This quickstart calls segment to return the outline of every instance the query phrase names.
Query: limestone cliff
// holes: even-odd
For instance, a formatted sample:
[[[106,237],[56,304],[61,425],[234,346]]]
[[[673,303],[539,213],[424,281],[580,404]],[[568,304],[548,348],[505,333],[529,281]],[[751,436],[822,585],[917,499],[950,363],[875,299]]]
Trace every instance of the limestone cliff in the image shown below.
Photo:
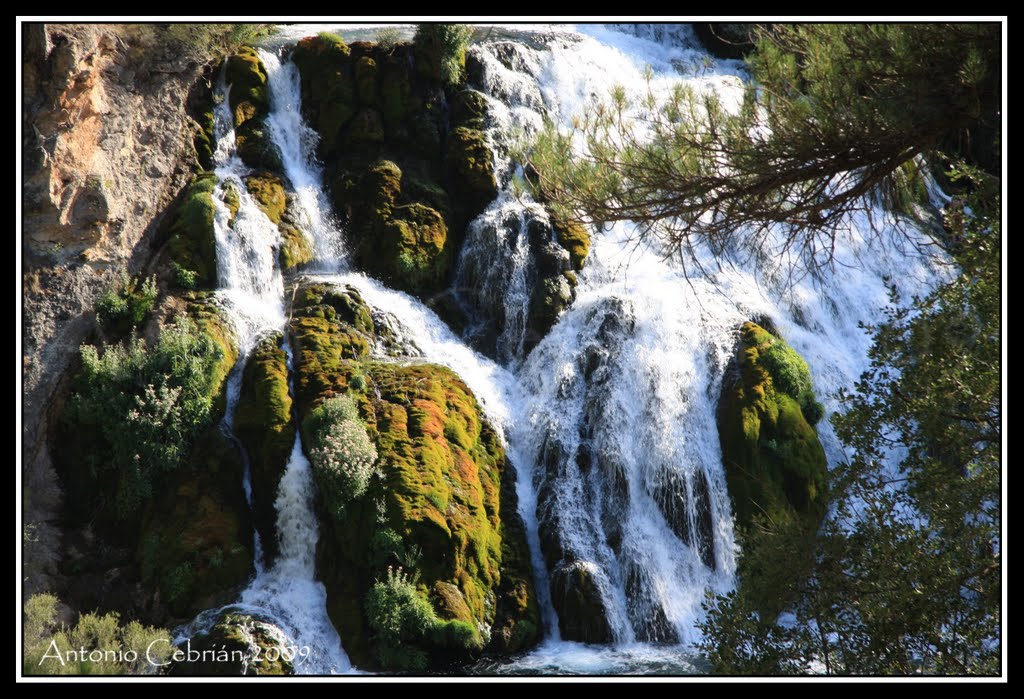
[[[204,65],[164,37],[161,25],[23,24],[22,160],[23,348],[23,466],[25,506],[25,577],[27,595],[47,585],[55,563],[58,535],[54,520],[60,495],[46,444],[49,418],[60,404],[60,382],[93,327],[93,300],[111,277],[122,270],[143,271],[153,252],[162,214],[189,179],[195,157],[192,141],[197,127],[188,115],[189,94],[202,83]]]

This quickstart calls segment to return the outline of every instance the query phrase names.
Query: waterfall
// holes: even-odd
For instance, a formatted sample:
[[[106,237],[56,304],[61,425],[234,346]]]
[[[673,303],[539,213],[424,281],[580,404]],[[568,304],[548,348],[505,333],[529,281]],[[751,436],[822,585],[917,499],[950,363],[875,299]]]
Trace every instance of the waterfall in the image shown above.
[[[227,90],[222,78],[220,92],[224,97],[215,111],[216,173],[220,181],[214,192],[218,287],[216,298],[233,322],[240,348],[240,358],[228,381],[225,426],[230,433],[239,397],[242,367],[258,340],[270,332],[283,330],[286,322],[283,281],[278,262],[280,238],[277,226],[267,217],[247,191],[243,178],[250,173],[236,153],[231,111],[227,105]],[[313,507],[315,488],[298,433],[275,500],[280,554],[272,567],[264,569],[258,532],[254,548],[257,575],[231,608],[270,621],[284,633],[284,645],[298,650],[295,669],[297,673],[328,674],[348,671],[352,668],[326,611],[326,589],[315,577],[315,551],[319,530]],[[286,177],[294,194],[296,216],[313,238],[316,266],[335,270],[344,264],[340,233],[333,223],[320,182],[320,172],[313,156],[316,134],[301,122],[297,72],[292,65],[282,65],[276,55],[261,51],[271,93],[271,110],[267,120],[271,138],[281,155]],[[200,615],[186,630],[190,634],[209,627],[221,610],[211,610]],[[244,487],[250,503],[252,497],[247,458]],[[227,200],[229,192],[238,202],[233,216]],[[287,367],[292,372],[292,353],[286,343]]]
[[[743,235],[719,258],[701,250],[701,269],[683,266],[654,243],[636,244],[637,228],[622,222],[597,233],[572,306],[528,356],[515,355],[522,339],[499,335],[494,354],[515,371],[507,439],[522,480],[532,481],[520,502],[531,531],[539,532],[548,572],[583,566],[594,578],[614,642],[695,642],[705,589],[724,592],[734,585],[735,558],[731,508],[726,488],[715,416],[722,375],[735,347],[735,330],[744,321],[767,315],[812,367],[816,392],[831,413],[839,387],[851,386],[866,367],[870,340],[858,324],[880,320],[891,279],[905,295],[922,294],[934,285],[937,273],[927,259],[904,253],[891,254],[903,234],[888,230],[876,237],[866,216],[855,217],[837,239],[837,265],[818,276],[787,279],[784,255],[759,257]],[[516,316],[525,312],[522,272],[537,260],[523,260],[525,221],[537,207],[518,190],[504,147],[518,134],[535,132],[547,118],[564,125],[620,84],[639,96],[649,88],[662,96],[682,79],[698,90],[714,90],[725,104],[739,105],[744,74],[739,62],[711,60],[685,28],[631,28],[632,35],[604,27],[589,26],[538,36],[538,41],[494,40],[471,48],[488,105],[504,193],[471,225],[460,261],[460,293],[479,314],[504,320],[503,333],[517,332]],[[827,420],[817,427],[831,465],[846,457]],[[876,209],[873,223],[892,226],[889,214]],[[768,247],[783,250],[781,231]]]
[[[267,121],[304,228],[313,237],[316,257],[307,270],[315,281],[354,286],[374,309],[394,319],[396,332],[426,360],[453,368],[469,386],[503,438],[517,477],[517,490],[548,634],[545,645],[513,663],[523,672],[694,672],[691,646],[706,590],[726,592],[734,585],[735,544],[715,415],[723,374],[736,346],[736,328],[746,320],[766,315],[811,365],[815,390],[829,413],[837,409],[836,391],[854,383],[866,366],[870,339],[858,325],[879,321],[892,280],[906,296],[926,293],[938,274],[925,258],[891,253],[897,233],[874,235],[867,217],[854,217],[837,239],[836,266],[817,275],[789,280],[784,253],[759,255],[742,235],[718,257],[702,250],[701,268],[685,267],[655,243],[636,244],[638,229],[624,222],[593,232],[592,249],[569,307],[543,338],[528,338],[529,294],[540,267],[565,261],[552,251],[547,213],[518,186],[517,167],[508,154],[517,135],[534,133],[548,118],[565,125],[618,84],[663,95],[681,80],[718,93],[725,105],[740,103],[744,73],[740,63],[710,59],[685,28],[625,32],[589,26],[517,30],[520,38],[489,38],[469,50],[488,104],[488,130],[502,192],[468,228],[454,284],[461,302],[472,314],[465,338],[458,337],[422,302],[349,269],[314,155],[317,136],[301,119],[297,70],[268,52],[260,52],[271,83],[271,112]],[[324,586],[315,580],[314,551],[318,535],[310,470],[297,438],[276,502],[282,556],[241,594],[239,606],[272,617],[293,643],[314,647],[313,662],[297,669],[325,673],[350,669],[338,636],[326,615]],[[218,294],[237,325],[243,349],[286,322],[275,228],[244,190],[245,168],[234,153],[230,116],[223,103],[217,113]],[[592,578],[612,646],[597,648],[561,641],[552,591],[579,569]],[[827,420],[817,425],[830,465],[846,457]],[[233,225],[223,196],[233,186],[240,199]],[[238,398],[229,386],[229,415]],[[889,214],[872,211],[875,225]]]

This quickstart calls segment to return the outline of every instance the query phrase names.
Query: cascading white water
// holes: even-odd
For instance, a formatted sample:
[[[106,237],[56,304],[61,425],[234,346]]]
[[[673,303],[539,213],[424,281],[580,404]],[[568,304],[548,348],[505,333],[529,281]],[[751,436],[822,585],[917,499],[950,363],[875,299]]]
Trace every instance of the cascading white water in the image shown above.
[[[326,589],[315,579],[315,549],[319,531],[313,507],[314,483],[298,434],[275,499],[280,553],[273,566],[264,570],[259,535],[255,541],[256,577],[231,608],[271,622],[285,634],[282,644],[295,653],[297,673],[328,674],[348,671],[352,668],[326,612]],[[246,190],[244,178],[250,173],[237,155],[231,114],[227,104],[227,87],[215,113],[216,173],[221,180],[214,193],[218,284],[216,297],[233,322],[241,350],[239,362],[229,380],[225,424],[230,431],[239,395],[241,371],[247,356],[262,335],[285,328],[283,281],[277,258],[281,240],[277,227],[263,212]],[[317,262],[330,270],[341,266],[340,234],[330,220],[313,153],[316,135],[304,126],[299,115],[298,74],[292,66],[282,66],[276,56],[261,51],[271,90],[270,135],[281,155],[285,171],[294,192],[295,213],[313,236]],[[202,614],[187,630],[191,633],[203,629],[215,620],[220,610]],[[233,217],[225,199],[230,191],[239,202]],[[251,489],[247,468],[244,486],[251,505]],[[292,355],[286,344],[289,372],[292,366]]]
[[[273,108],[266,119],[271,139],[279,151],[283,169],[296,199],[292,207],[303,228],[312,238],[314,246],[314,259],[308,268],[326,271],[335,271],[346,267],[343,239],[340,229],[335,222],[322,182],[322,169],[315,156],[318,134],[304,122],[301,113],[301,95],[298,69],[292,62],[282,63],[277,55],[261,49],[258,53],[267,73]]]
[[[537,500],[521,504],[525,517],[540,517],[529,528],[559,539],[547,565],[585,565],[597,582],[612,637],[620,643],[649,640],[693,642],[705,589],[724,591],[733,585],[734,559],[731,511],[725,484],[715,415],[723,371],[734,349],[739,324],[765,314],[811,365],[817,393],[830,413],[839,387],[851,386],[866,367],[869,339],[857,323],[876,321],[887,300],[889,279],[906,294],[920,293],[934,285],[936,272],[927,259],[892,252],[901,234],[874,235],[867,219],[855,218],[837,241],[837,264],[818,278],[785,279],[786,259],[756,258],[741,238],[718,260],[703,252],[702,269],[684,269],[652,245],[635,245],[636,229],[621,223],[596,236],[590,258],[581,278],[576,301],[518,369],[508,439],[518,464],[532,466]],[[738,104],[742,89],[740,65],[712,59],[692,41],[688,27],[656,32],[661,43],[599,26],[547,37],[543,50],[510,40],[485,43],[471,50],[481,66],[498,148],[512,134],[533,132],[548,118],[565,125],[618,84],[635,94],[665,94],[681,79],[718,94],[725,104]],[[504,272],[487,276],[484,283],[505,285],[475,291],[477,299],[494,299],[491,312],[502,315],[525,298],[515,277]],[[508,190],[472,226],[494,218],[512,219],[508,162],[498,159]],[[826,420],[817,428],[831,464],[845,457]],[[492,255],[472,248],[496,243],[471,235],[461,259]],[[507,238],[496,245],[514,251],[515,228],[489,227]],[[875,226],[889,215],[874,211]]]

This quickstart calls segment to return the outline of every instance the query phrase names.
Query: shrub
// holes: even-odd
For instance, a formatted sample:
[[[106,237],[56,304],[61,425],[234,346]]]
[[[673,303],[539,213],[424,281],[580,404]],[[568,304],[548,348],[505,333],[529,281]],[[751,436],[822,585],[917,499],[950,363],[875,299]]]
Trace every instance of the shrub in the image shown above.
[[[469,25],[455,24],[418,24],[413,41],[420,53],[435,67],[439,77],[445,85],[454,86],[461,81],[465,64],[465,52],[474,29]]]
[[[762,355],[762,362],[771,375],[776,388],[797,399],[811,389],[810,370],[805,360],[790,347],[780,340],[775,339],[772,344]]]
[[[153,643],[159,639],[170,639],[169,633],[165,630],[144,626],[135,620],[121,627],[117,613],[102,615],[91,613],[81,615],[74,627],[65,627],[57,622],[57,607],[59,600],[53,595],[44,593],[32,596],[24,605],[23,629],[24,635],[23,675],[96,675],[153,674],[158,664],[166,661],[171,648],[169,643]],[[83,649],[87,654],[96,651],[102,652],[79,661],[79,654]],[[71,651],[76,652],[74,656],[67,655]]]
[[[172,262],[172,270],[174,274],[175,283],[180,287],[187,290],[195,290],[198,286],[198,276],[197,272],[186,268],[180,265],[176,262]]]
[[[402,40],[402,34],[400,29],[396,27],[383,27],[376,32],[375,41],[382,50],[388,52],[392,51]]]
[[[155,347],[149,348],[142,338],[101,348],[85,345],[81,350],[83,366],[65,414],[65,425],[72,435],[93,440],[89,449],[75,455],[92,474],[112,473],[115,483],[115,511],[122,518],[134,513],[142,502],[151,495],[154,480],[158,474],[174,469],[186,454],[195,435],[210,422],[214,388],[214,371],[223,351],[208,335],[199,331],[192,319],[181,317],[172,324],[162,328]]]
[[[120,335],[126,334],[140,325],[153,307],[157,296],[157,290],[155,277],[143,280],[133,277],[122,271],[101,295],[96,304],[97,319],[104,330]]]
[[[326,401],[312,411],[305,421],[304,428],[310,440],[309,456],[317,484],[329,510],[336,518],[344,518],[346,504],[366,493],[377,457],[376,449],[360,419],[354,402],[347,396],[337,396]]]
[[[377,635],[379,659],[385,667],[407,670],[421,670],[426,668],[426,653],[410,644],[421,643],[428,639],[439,622],[430,603],[418,593],[412,579],[400,569],[389,568],[385,579],[377,581],[368,593],[365,602],[366,613],[371,628]]]

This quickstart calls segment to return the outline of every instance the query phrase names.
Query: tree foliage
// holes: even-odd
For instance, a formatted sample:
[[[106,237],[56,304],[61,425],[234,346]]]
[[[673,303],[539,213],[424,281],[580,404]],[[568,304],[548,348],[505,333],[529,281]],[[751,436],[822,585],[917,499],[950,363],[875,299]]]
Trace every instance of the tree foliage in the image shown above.
[[[948,216],[959,272],[953,280],[926,297],[903,303],[895,295],[885,323],[868,329],[874,336],[870,366],[852,392],[841,394],[845,410],[832,419],[838,435],[854,456],[832,472],[833,512],[815,540],[811,572],[793,579],[794,534],[786,524],[760,523],[743,534],[739,590],[711,601],[702,647],[718,671],[730,673],[929,674],[997,674],[1000,669],[1001,627],[1001,522],[1000,205],[997,180],[970,171],[975,187],[960,214]],[[785,601],[781,618],[764,610],[763,587]]]
[[[667,98],[657,98],[652,90],[638,100],[629,99],[625,87],[614,90],[609,101],[598,103],[576,118],[573,130],[565,131],[551,123],[539,134],[526,158],[537,174],[539,192],[561,216],[585,215],[595,222],[630,220],[640,223],[642,234],[656,236],[690,254],[699,241],[721,250],[735,230],[745,226],[759,232],[762,242],[775,224],[790,225],[787,246],[813,265],[831,261],[836,231],[851,211],[867,209],[868,195],[894,185],[899,168],[982,119],[997,116],[1000,102],[1000,26],[996,24],[778,24],[755,28],[756,49],[748,60],[752,78],[738,109],[728,109],[715,93],[680,84]]]

